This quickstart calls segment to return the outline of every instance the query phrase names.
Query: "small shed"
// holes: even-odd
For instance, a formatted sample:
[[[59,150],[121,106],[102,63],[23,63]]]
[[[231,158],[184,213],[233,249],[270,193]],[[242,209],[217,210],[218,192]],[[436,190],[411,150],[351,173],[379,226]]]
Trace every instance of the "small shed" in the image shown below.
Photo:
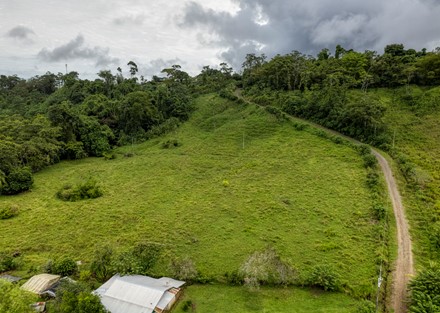
[[[41,294],[45,291],[51,288],[57,283],[58,283],[61,278],[62,277],[58,275],[46,274],[40,274],[34,276],[28,280],[25,284],[23,284],[21,288],[30,292],[37,294]]]
[[[164,277],[157,279],[151,277],[139,275],[122,276],[116,275],[93,292],[100,296],[102,304],[112,313],[164,313],[169,311],[179,296],[181,291],[180,287],[184,285],[185,282],[172,279],[173,278]]]

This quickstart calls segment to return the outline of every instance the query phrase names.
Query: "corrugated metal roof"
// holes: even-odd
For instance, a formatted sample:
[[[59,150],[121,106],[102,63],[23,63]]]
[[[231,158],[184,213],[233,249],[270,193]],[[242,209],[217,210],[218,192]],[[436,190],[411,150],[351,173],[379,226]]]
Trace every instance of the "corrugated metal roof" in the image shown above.
[[[157,307],[162,310],[165,310],[170,302],[174,299],[175,296],[176,295],[168,291],[166,291],[163,295],[162,297],[156,306]]]
[[[172,288],[178,288],[186,283],[165,277],[158,279],[150,278],[152,277],[138,275],[124,276],[115,275],[108,281],[95,291],[94,293],[99,295],[104,306],[112,313],[151,313],[159,303],[167,305],[169,301],[165,303],[166,299],[173,300],[167,296],[163,299],[168,290]]]
[[[54,284],[60,280],[61,276],[57,275],[47,274],[40,274],[34,276],[30,279],[24,284],[23,284],[21,288],[28,291],[38,294],[39,294],[53,286]]]

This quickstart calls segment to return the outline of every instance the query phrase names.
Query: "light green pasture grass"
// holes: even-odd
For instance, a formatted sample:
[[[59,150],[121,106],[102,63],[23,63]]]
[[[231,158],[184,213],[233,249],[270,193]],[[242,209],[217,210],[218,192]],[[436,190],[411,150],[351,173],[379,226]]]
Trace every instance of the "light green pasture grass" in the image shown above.
[[[184,294],[180,302],[175,309],[175,313],[185,312],[183,309],[185,302],[190,301],[194,304],[195,312],[212,313],[222,312],[239,313],[257,312],[266,313],[276,313],[280,312],[297,313],[304,313],[308,312],[321,313],[347,313],[356,312],[357,304],[355,300],[346,295],[335,293],[328,293],[317,290],[305,290],[297,288],[263,288],[253,291],[244,288],[218,285],[203,286],[195,285],[185,289]],[[192,312],[191,309],[186,312]]]
[[[32,191],[13,197],[0,197],[0,204],[19,204],[20,214],[12,219],[1,221],[0,250],[21,250],[27,264],[38,266],[48,259],[67,255],[86,263],[91,261],[96,245],[110,245],[117,250],[125,250],[142,240],[163,244],[168,256],[191,257],[202,275],[217,278],[237,269],[253,251],[273,246],[284,259],[304,274],[317,264],[329,264],[337,270],[348,287],[361,294],[375,289],[378,268],[377,257],[382,247],[377,235],[377,225],[371,217],[372,198],[366,184],[366,173],[361,159],[353,149],[302,131],[296,131],[287,123],[281,123],[262,109],[249,105],[238,105],[211,95],[197,99],[197,108],[190,120],[174,133],[140,144],[117,148],[117,159],[107,161],[102,158],[88,158],[83,160],[62,162],[37,173]],[[104,197],[76,202],[62,202],[54,195],[64,184],[81,182],[91,177],[96,179],[104,189]],[[178,139],[183,145],[177,148],[161,149],[161,143],[169,139]],[[156,269],[158,275],[169,274],[166,261]],[[128,152],[134,153],[134,157],[123,157]]]

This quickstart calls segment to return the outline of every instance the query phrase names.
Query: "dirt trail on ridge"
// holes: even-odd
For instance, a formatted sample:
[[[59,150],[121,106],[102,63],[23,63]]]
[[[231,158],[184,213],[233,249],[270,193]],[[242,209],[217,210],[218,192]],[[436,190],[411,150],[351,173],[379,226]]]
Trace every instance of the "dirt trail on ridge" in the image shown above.
[[[409,232],[409,227],[405,215],[400,194],[398,190],[396,182],[394,178],[390,167],[386,159],[379,153],[372,148],[372,152],[377,159],[384,175],[391,200],[396,221],[397,231],[398,254],[395,263],[395,268],[393,274],[393,281],[391,299],[391,307],[395,313],[403,313],[407,312],[407,286],[410,278],[414,273],[412,251],[412,244]]]

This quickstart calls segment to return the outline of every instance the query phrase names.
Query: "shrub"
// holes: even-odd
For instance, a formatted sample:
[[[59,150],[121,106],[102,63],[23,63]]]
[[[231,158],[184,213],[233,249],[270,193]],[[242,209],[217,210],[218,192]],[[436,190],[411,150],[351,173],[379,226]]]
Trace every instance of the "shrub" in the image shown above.
[[[375,219],[379,221],[383,220],[386,217],[387,213],[386,209],[383,205],[375,204],[372,208],[373,214]]]
[[[281,260],[281,258],[273,248],[269,247],[262,251],[258,251],[249,256],[247,260],[243,264],[240,269],[239,273],[243,278],[244,284],[252,288],[258,287],[260,284],[279,285],[285,285],[293,283],[296,278],[296,272],[294,268],[287,263]]]
[[[244,281],[244,279],[242,275],[239,271],[235,271],[228,273],[228,272],[224,274],[226,280],[229,284],[234,285],[243,285]]]
[[[340,285],[339,276],[334,270],[334,269],[327,265],[318,265],[314,267],[307,280],[307,283],[309,286],[322,288],[326,291],[336,291],[340,289]]]
[[[90,269],[92,274],[100,281],[104,281],[108,279],[113,273],[111,269],[112,260],[113,256],[113,251],[109,246],[105,246],[99,248],[95,250],[95,254]]]
[[[370,154],[366,154],[362,155],[362,156],[364,163],[365,168],[375,168],[378,162],[376,158],[373,154],[369,153]]]
[[[183,303],[182,308],[182,310],[185,312],[189,312],[191,310],[193,313],[195,309],[195,304],[191,301],[193,300],[187,300]]]
[[[440,266],[435,263],[431,263],[429,267],[421,271],[410,283],[409,287],[411,294],[411,299],[409,311],[412,312],[440,312]]]
[[[2,188],[1,193],[8,195],[12,195],[20,193],[29,190],[33,183],[32,173],[29,167],[19,167],[12,170],[6,177],[6,185]]]
[[[5,206],[7,207],[0,208],[0,220],[7,219],[11,218],[18,215],[18,207],[14,205],[10,205],[12,206]]]
[[[56,194],[57,198],[64,201],[72,201],[72,202],[85,199],[92,199],[97,198],[103,195],[102,189],[95,180],[90,179],[85,182],[81,184],[78,184],[74,187],[68,184],[66,185],[60,190]]]
[[[363,156],[371,154],[371,150],[370,147],[364,144],[363,144],[356,146],[357,148],[357,150],[361,156]]]
[[[0,278],[0,312],[21,313],[35,313],[35,311],[30,305],[37,300],[36,296],[28,292],[23,290],[18,286]]]
[[[173,276],[174,277],[180,280],[185,280],[183,281],[191,282],[195,280],[198,274],[198,273],[195,266],[193,261],[192,260],[188,258],[183,258],[185,259],[175,259],[171,260],[170,264],[170,268]]]
[[[376,311],[376,307],[374,303],[370,301],[366,300],[362,301],[356,308],[356,313],[375,313]]]
[[[111,160],[116,159],[117,155],[115,153],[107,152],[103,152],[103,154],[102,154],[105,160]]]
[[[61,280],[60,285],[56,291],[56,299],[52,302],[48,303],[48,312],[63,313],[106,313],[108,312],[101,303],[99,296],[92,294],[91,291],[86,284],[79,282],[74,282],[70,280]]]
[[[373,170],[370,168],[367,173],[367,178],[366,182],[368,187],[372,189],[374,189],[377,185],[378,187],[379,181],[379,174],[374,170]]]
[[[175,148],[181,146],[181,143],[176,139],[169,139],[171,140],[166,140],[168,141],[162,143],[162,148],[164,149]]]
[[[162,252],[162,248],[161,245],[154,243],[141,243],[137,245],[131,250],[121,253],[113,262],[114,269],[122,275],[132,274],[149,275],[151,269],[157,262]]]
[[[78,267],[76,263],[73,259],[66,257],[65,258],[58,260],[52,261],[54,260],[49,260],[44,267],[44,269],[47,273],[59,275],[64,276],[69,276],[74,274],[78,271]]]
[[[17,269],[19,264],[18,259],[16,258],[12,255],[8,253],[3,252],[1,253],[0,254],[0,273]]]

